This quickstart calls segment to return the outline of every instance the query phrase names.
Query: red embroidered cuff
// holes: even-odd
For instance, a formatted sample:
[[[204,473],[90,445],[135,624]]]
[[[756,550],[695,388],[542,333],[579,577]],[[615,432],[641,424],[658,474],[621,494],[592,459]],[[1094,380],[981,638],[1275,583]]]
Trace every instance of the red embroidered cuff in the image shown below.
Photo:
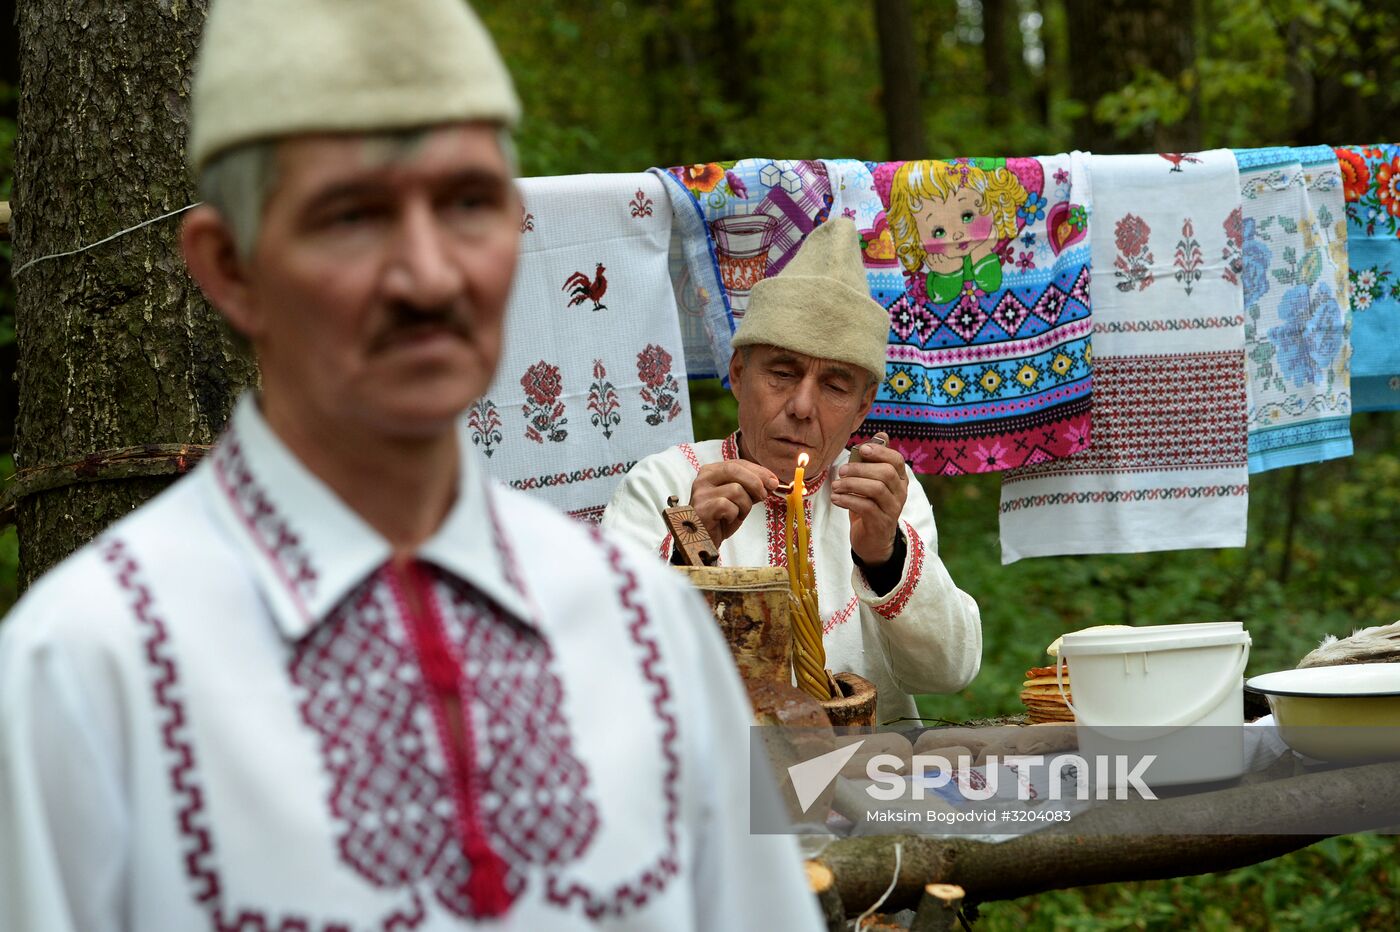
[[[901,522],[909,551],[907,570],[902,581],[882,603],[872,605],[872,609],[883,618],[892,619],[901,613],[912,596],[921,576],[924,559],[925,547],[918,533],[906,522]]]

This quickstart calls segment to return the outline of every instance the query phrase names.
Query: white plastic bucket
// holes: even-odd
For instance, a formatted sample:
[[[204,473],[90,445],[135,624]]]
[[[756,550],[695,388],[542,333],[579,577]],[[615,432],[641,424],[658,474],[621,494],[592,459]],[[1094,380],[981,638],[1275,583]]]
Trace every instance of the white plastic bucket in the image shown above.
[[[1148,786],[1206,782],[1236,778],[1244,772],[1243,731],[1243,676],[1252,639],[1239,622],[1155,626],[1066,634],[1057,657],[1057,683],[1076,720],[1081,756],[1124,755],[1136,760],[1149,753],[1157,756],[1143,776]],[[1067,664],[1072,676],[1073,703],[1066,694],[1063,673]],[[1109,767],[1109,785],[1116,785],[1120,767]]]

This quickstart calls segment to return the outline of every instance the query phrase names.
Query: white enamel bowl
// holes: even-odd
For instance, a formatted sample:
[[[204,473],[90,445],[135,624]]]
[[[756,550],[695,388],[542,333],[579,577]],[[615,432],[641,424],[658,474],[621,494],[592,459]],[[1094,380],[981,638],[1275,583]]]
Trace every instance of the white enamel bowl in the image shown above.
[[[1310,758],[1331,762],[1352,763],[1400,758],[1400,663],[1342,665],[1280,671],[1249,678],[1245,688],[1266,695],[1284,741],[1294,750]]]

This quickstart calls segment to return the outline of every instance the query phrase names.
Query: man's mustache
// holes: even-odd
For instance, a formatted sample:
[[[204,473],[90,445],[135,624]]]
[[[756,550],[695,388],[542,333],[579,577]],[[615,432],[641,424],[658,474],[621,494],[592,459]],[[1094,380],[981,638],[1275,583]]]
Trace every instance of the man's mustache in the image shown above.
[[[424,308],[401,304],[390,308],[389,319],[371,343],[371,350],[384,349],[417,332],[427,330],[444,330],[464,340],[470,339],[473,333],[472,316],[466,304],[456,304]]]

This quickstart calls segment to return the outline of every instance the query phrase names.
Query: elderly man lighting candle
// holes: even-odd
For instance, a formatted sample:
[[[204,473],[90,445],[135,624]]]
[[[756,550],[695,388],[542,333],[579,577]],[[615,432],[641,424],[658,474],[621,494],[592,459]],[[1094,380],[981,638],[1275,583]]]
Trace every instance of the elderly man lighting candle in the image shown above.
[[[189,476],[39,581],[0,629],[0,929],[35,932],[266,929],[812,929],[821,924],[792,838],[749,834],[748,705],[722,640],[698,595],[653,560],[490,481],[458,431],[461,413],[487,388],[501,354],[503,318],[519,245],[521,206],[512,177],[508,131],[519,111],[509,78],[484,28],[460,0],[214,0],[193,85],[192,160],[206,203],[187,215],[182,248],[195,280],[259,357],[262,388],[242,399],[215,451]],[[755,804],[775,795],[759,774]]]
[[[811,526],[810,551],[828,665],[833,672],[851,671],[872,680],[879,692],[877,714],[882,722],[917,714],[911,694],[954,692],[969,683],[979,668],[981,648],[980,614],[974,600],[955,586],[938,555],[934,518],[929,502],[896,449],[874,443],[861,444],[858,463],[844,447],[869,410],[885,368],[888,315],[866,292],[855,225],[841,217],[814,230],[785,270],[755,285],[748,311],[735,336],[729,375],[738,406],[738,430],[727,438],[676,447],[644,459],[631,470],[604,513],[603,526],[622,531],[667,559],[673,550],[660,515],[668,496],[685,494],[717,544],[722,562],[731,566],[785,565],[788,501],[777,487],[793,477],[799,454],[809,455],[804,506]]]

